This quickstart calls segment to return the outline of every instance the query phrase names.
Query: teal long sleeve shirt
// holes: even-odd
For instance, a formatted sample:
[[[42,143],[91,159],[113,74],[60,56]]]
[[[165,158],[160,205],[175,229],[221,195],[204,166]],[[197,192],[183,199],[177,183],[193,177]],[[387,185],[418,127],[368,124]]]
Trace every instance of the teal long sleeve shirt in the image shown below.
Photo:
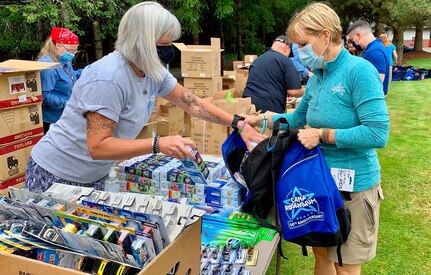
[[[324,70],[313,70],[314,76],[310,78],[304,95],[300,103],[293,113],[273,115],[272,120],[275,121],[281,117],[285,117],[292,128],[307,125],[314,128],[328,128],[335,129],[335,145],[325,144],[320,145],[324,157],[330,169],[335,168],[355,170],[354,185],[354,192],[368,190],[380,181],[380,166],[375,148],[381,148],[386,145],[389,134],[389,116],[384,95],[382,82],[377,71],[372,64],[365,60],[351,55],[343,48],[335,59],[324,64]]]

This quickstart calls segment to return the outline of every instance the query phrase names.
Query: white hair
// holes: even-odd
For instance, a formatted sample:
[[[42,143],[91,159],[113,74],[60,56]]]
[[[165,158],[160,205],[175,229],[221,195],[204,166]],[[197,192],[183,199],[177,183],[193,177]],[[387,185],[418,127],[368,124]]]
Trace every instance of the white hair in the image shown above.
[[[166,36],[169,40],[173,41],[179,39],[181,35],[181,27],[177,18],[159,4],[155,2],[142,2],[131,7],[123,16],[119,24],[118,35],[115,45],[116,50],[125,56],[129,61],[133,63],[148,76],[158,80],[162,80],[161,73],[164,67],[158,57],[157,52],[156,43],[162,36]]]

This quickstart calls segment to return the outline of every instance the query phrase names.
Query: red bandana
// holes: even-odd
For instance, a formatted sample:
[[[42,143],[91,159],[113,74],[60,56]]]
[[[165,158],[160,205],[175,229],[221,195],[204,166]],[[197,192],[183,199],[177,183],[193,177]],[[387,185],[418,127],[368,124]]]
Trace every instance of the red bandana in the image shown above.
[[[74,45],[79,44],[78,36],[72,32],[68,29],[64,28],[59,28],[53,27],[51,33],[51,38],[54,43],[60,43]]]

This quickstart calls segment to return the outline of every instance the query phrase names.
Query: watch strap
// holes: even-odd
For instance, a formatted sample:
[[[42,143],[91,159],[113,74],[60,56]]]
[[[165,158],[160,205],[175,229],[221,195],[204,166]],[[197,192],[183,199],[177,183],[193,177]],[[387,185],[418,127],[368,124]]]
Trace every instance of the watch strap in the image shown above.
[[[232,122],[231,127],[236,130],[238,130],[238,122],[242,120],[243,122],[245,119],[245,118],[236,114],[235,114]]]

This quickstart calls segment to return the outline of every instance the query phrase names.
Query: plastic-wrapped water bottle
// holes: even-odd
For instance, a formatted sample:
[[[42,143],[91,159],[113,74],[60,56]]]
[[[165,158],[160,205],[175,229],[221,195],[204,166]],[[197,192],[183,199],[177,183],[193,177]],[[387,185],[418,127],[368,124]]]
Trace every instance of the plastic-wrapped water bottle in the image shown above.
[[[106,179],[105,182],[104,191],[111,192],[119,192],[120,190],[120,182],[116,177],[116,172],[115,167],[111,167],[107,181]]]

